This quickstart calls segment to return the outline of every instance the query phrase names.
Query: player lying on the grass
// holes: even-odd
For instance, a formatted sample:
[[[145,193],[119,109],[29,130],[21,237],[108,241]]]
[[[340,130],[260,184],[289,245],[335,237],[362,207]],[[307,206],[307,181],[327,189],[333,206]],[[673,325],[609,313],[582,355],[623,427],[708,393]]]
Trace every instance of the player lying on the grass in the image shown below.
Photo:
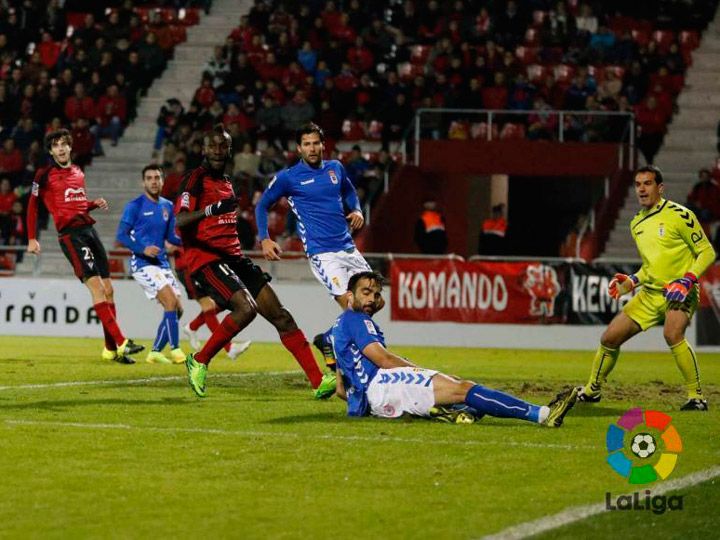
[[[148,299],[158,301],[164,309],[164,314],[157,331],[153,345],[145,360],[149,363],[184,363],[185,355],[179,345],[179,335],[178,320],[183,312],[180,297],[181,292],[168,260],[166,244],[180,245],[181,241],[175,231],[175,220],[172,203],[160,195],[163,185],[163,174],[161,166],[152,164],[144,167],[141,174],[144,193],[127,203],[119,224],[116,237],[117,241],[132,251],[130,262],[133,278],[143,289]],[[168,343],[170,344],[170,360],[161,352]]]
[[[688,399],[681,410],[707,410],[708,405],[700,386],[700,376],[695,353],[685,338],[685,333],[699,302],[698,279],[715,260],[715,252],[694,214],[683,206],[662,198],[664,187],[662,173],[657,167],[647,166],[636,170],[634,177],[635,193],[642,208],[630,223],[630,230],[642,259],[642,267],[633,275],[616,274],[609,286],[609,294],[617,300],[641,284],[642,288],[610,323],[602,336],[593,363],[589,381],[579,390],[578,401],[599,402],[601,398],[601,388],[617,362],[621,345],[639,332],[660,324],[664,325],[664,336],[685,382]]]
[[[298,232],[314,276],[328,291],[343,310],[347,302],[346,295],[348,279],[355,273],[372,270],[354,244],[351,233],[363,227],[364,220],[355,188],[347,176],[343,164],[336,160],[323,160],[324,144],[324,134],[322,129],[314,123],[308,123],[296,132],[297,151],[301,159],[296,164],[277,173],[262,196],[256,207],[256,218],[263,254],[267,260],[280,260],[281,247],[268,236],[268,211],[281,197],[286,197],[298,221]],[[329,369],[335,369],[335,363],[330,342],[330,328],[325,333],[315,336],[313,343],[323,354]]]
[[[109,206],[105,199],[99,198],[91,201],[87,199],[84,172],[71,162],[73,138],[67,129],[61,129],[45,135],[45,147],[52,159],[52,164],[37,171],[33,184],[27,212],[28,252],[38,254],[42,251],[37,236],[38,199],[41,199],[52,216],[58,233],[58,239],[63,252],[72,265],[75,275],[89,290],[95,310],[103,328],[105,345],[101,355],[104,360],[112,360],[126,364],[135,363],[129,355],[142,351],[144,347],[136,344],[124,336],[117,323],[113,289],[109,273],[107,254],[93,226],[95,220],[88,214],[95,209],[108,210]]]
[[[247,257],[243,256],[237,232],[237,218],[238,204],[229,178],[225,174],[225,169],[232,154],[232,139],[221,123],[205,136],[203,150],[204,160],[201,166],[189,172],[182,181],[179,198],[176,203],[177,222],[185,252],[183,257],[192,282],[212,298],[219,307],[232,309],[198,353],[188,355],[186,362],[189,383],[194,392],[202,398],[206,395],[205,386],[208,364],[218,351],[254,319],[257,312],[275,327],[285,348],[293,355],[307,376],[318,397],[334,392],[335,382],[334,377],[323,377],[304,334],[298,327],[289,311],[281,304],[273,289],[269,285],[271,278]]]
[[[198,330],[205,324],[212,334],[220,324],[217,314],[221,311],[210,296],[198,285],[193,282],[186,271],[184,260],[184,251],[181,247],[176,250],[175,269],[179,279],[186,291],[188,298],[197,302],[200,307],[200,312],[195,318],[183,326],[183,331],[187,336],[194,351],[198,351],[202,348],[202,344],[197,334]],[[225,343],[224,348],[230,360],[234,360],[249,348],[252,342],[248,340],[239,340]]]
[[[373,272],[362,272],[351,277],[348,284],[348,307],[333,326],[332,337],[337,363],[337,395],[347,400],[349,417],[370,415],[387,418],[395,418],[405,414],[426,417],[438,417],[451,421],[463,421],[468,410],[475,417],[486,415],[520,419],[552,427],[561,427],[565,415],[574,405],[578,393],[575,388],[562,392],[547,406],[535,405],[503,392],[445,375],[437,371],[421,368],[386,349],[384,335],[372,318],[382,305],[382,276]],[[454,405],[465,405],[461,411],[450,408]]]

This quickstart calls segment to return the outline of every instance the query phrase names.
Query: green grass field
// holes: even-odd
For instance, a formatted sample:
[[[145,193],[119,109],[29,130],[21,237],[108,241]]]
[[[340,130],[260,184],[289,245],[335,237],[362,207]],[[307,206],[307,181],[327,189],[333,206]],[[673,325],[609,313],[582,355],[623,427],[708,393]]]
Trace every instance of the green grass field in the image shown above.
[[[605,431],[625,410],[636,406],[668,412],[685,446],[670,481],[720,464],[720,354],[700,354],[700,364],[711,407],[710,413],[681,413],[680,376],[669,353],[622,355],[602,403],[592,406],[578,404],[558,431],[516,421],[487,418],[473,425],[445,425],[422,420],[347,419],[341,401],[316,402],[295,363],[279,344],[256,344],[235,363],[222,356],[212,363],[206,400],[195,399],[186,383],[184,366],[104,364],[99,358],[100,340],[1,337],[0,342],[0,476],[0,536],[23,538],[186,538],[197,537],[284,538],[478,538],[576,506],[604,502],[606,491],[618,495],[642,489],[631,486],[606,465]],[[585,381],[593,353],[473,349],[397,348],[419,364],[475,380],[537,402],[547,402],[561,387]],[[642,511],[603,513],[545,533],[543,538],[637,538],[649,533],[658,538],[713,538],[720,495],[720,478],[679,489],[685,497],[683,510],[658,515]]]

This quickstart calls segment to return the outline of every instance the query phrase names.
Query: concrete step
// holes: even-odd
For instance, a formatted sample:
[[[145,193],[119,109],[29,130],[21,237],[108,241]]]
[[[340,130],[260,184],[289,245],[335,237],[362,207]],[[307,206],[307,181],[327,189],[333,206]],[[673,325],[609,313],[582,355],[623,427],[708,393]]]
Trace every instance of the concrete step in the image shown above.
[[[706,150],[678,149],[667,147],[663,147],[656,159],[656,164],[664,170],[678,172],[696,171],[703,167],[709,167],[713,165],[718,153],[711,149]]]
[[[704,91],[693,89],[689,89],[686,91],[681,92],[678,98],[678,103],[679,107],[688,106],[688,107],[705,108],[710,107],[714,109],[720,109],[720,95],[716,92]],[[717,56],[720,60],[720,55]]]
[[[713,69],[720,65],[720,52],[711,52],[713,51],[705,52],[702,47],[693,53],[693,67],[697,67],[701,69]]]
[[[682,129],[671,129],[665,138],[664,145],[667,148],[684,148],[711,149],[715,147],[717,140],[717,136],[714,130],[701,130]]]

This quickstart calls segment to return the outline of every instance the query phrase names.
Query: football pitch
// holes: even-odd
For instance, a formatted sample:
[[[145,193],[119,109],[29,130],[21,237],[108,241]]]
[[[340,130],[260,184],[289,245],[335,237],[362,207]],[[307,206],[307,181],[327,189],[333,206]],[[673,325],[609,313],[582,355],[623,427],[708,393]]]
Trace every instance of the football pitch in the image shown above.
[[[234,363],[222,354],[211,364],[207,399],[197,399],[187,385],[183,365],[122,365],[100,361],[101,339],[0,337],[0,475],[0,536],[22,538],[319,538],[479,538],[498,533],[505,538],[521,538],[542,524],[541,538],[640,538],[649,533],[658,538],[715,538],[720,489],[720,353],[698,355],[710,412],[679,412],[684,399],[680,376],[669,353],[623,353],[600,404],[576,404],[561,429],[543,428],[524,422],[486,417],[474,425],[447,425],[419,419],[384,420],[347,418],[340,400],[315,401],[293,359],[279,344],[256,343]],[[398,347],[397,351],[423,366],[467,378],[545,404],[562,388],[585,381],[593,353],[573,352]],[[605,439],[609,425],[634,406],[668,413],[684,444],[675,469],[665,482],[631,485],[608,466]],[[607,492],[614,506],[618,496],[644,490],[682,498],[682,508],[657,514],[648,510],[606,511]]]

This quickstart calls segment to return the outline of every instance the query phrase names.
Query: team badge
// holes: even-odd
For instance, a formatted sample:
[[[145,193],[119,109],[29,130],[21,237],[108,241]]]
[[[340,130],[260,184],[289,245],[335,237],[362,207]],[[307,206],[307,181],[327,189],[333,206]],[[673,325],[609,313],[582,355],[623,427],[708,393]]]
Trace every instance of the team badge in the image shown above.
[[[664,223],[660,223],[658,231],[658,235],[661,237],[664,237],[665,232],[665,228]]]
[[[169,213],[167,209],[165,208],[163,208],[163,213],[162,213],[164,221],[166,221],[166,223],[169,219]]]
[[[332,169],[328,171],[328,172],[330,179],[333,184],[337,184],[338,183],[338,179],[334,171]]]

